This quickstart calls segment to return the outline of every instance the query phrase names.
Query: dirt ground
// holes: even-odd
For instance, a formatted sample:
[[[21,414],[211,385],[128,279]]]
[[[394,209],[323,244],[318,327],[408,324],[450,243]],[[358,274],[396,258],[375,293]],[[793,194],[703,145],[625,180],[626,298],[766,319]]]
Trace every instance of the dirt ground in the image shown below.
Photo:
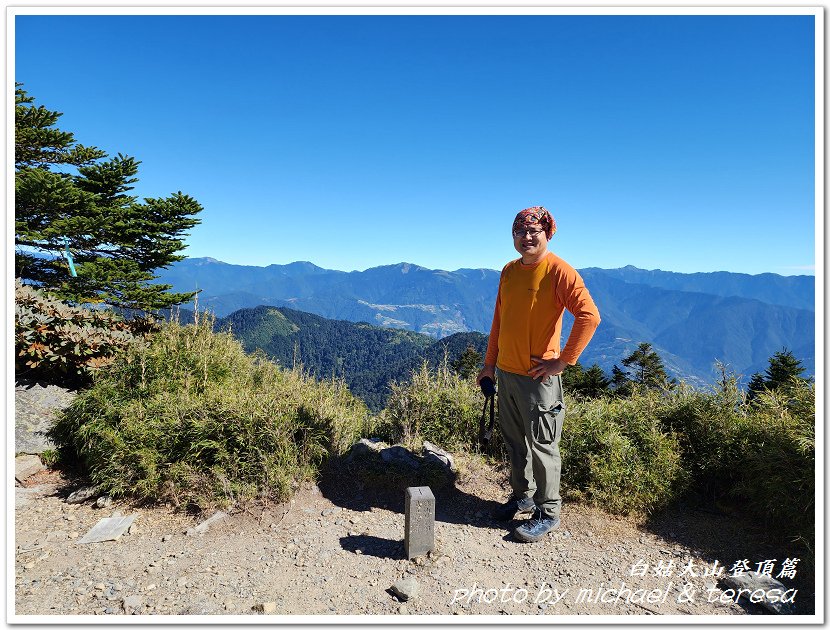
[[[365,487],[343,471],[330,471],[316,485],[303,486],[288,504],[261,505],[234,512],[201,535],[184,533],[210,515],[194,518],[165,507],[147,508],[117,502],[106,508],[96,508],[94,500],[75,506],[64,501],[76,484],[58,472],[42,471],[15,489],[14,614],[19,615],[204,615],[243,616],[259,614],[325,616],[368,615],[672,615],[680,616],[769,614],[760,605],[734,599],[710,573],[720,565],[726,575],[737,560],[747,560],[753,570],[759,562],[775,559],[778,569],[786,558],[798,557],[798,549],[765,542],[764,530],[736,516],[680,507],[648,522],[611,516],[596,508],[565,502],[561,527],[538,544],[516,543],[510,532],[517,522],[505,525],[491,520],[490,511],[507,495],[502,472],[468,463],[454,485],[436,491],[435,549],[427,556],[407,561],[404,551],[404,492]],[[810,564],[801,558],[795,578],[780,578],[787,588],[796,589],[793,608],[798,615],[812,615],[816,605]],[[79,541],[102,517],[138,514],[131,531],[114,541],[79,545]],[[404,603],[390,588],[402,578],[415,578],[417,594]]]

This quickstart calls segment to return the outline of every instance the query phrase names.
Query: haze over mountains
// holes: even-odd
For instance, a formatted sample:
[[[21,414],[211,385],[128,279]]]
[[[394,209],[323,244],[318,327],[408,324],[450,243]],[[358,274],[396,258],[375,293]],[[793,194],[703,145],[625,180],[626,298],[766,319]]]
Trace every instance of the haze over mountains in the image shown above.
[[[580,361],[585,367],[597,362],[607,372],[642,341],[651,342],[672,374],[698,384],[712,382],[714,362],[721,361],[738,374],[748,375],[766,368],[769,356],[787,346],[813,375],[815,358],[815,280],[813,276],[750,275],[725,272],[685,274],[627,267],[609,270],[587,268],[580,271],[600,310],[603,321]],[[238,310],[262,305],[281,306],[330,318],[418,332],[437,338],[468,331],[489,332],[500,271],[486,269],[432,270],[406,263],[349,272],[322,269],[306,261],[263,267],[234,265],[207,258],[190,258],[159,271],[158,282],[172,285],[175,291],[201,290],[198,305],[224,317]],[[572,320],[567,313],[563,334],[568,334]]]

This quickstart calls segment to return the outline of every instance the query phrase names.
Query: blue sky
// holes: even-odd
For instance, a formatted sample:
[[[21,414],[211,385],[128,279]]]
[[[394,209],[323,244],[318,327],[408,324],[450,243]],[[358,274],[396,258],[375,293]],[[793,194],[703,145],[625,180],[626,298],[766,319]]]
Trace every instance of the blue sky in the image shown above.
[[[261,265],[307,260],[326,268],[352,270],[406,261],[431,268],[498,268],[516,256],[509,233],[513,214],[528,205],[546,205],[560,225],[550,247],[577,268],[634,266],[683,272],[724,270],[749,273],[812,274],[815,261],[815,163],[814,25],[812,16],[365,16],[148,16],[18,15],[15,19],[15,77],[40,104],[64,113],[59,124],[80,142],[142,160],[136,194],[156,198],[181,189],[205,206],[188,240],[187,256],[210,256],[231,263]]]

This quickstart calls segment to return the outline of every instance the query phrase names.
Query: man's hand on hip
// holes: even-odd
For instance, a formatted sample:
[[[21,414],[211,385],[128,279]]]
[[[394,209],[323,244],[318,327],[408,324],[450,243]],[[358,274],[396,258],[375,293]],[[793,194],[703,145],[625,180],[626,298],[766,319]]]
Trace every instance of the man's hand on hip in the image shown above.
[[[543,379],[549,376],[554,376],[562,373],[568,364],[558,358],[546,359],[542,359],[541,357],[531,356],[531,360],[535,365],[527,372],[533,379]]]

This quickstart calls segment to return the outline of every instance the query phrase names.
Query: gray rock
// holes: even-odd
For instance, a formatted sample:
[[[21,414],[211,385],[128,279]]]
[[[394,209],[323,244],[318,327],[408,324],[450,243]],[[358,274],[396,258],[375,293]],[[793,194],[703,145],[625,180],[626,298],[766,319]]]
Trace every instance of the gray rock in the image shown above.
[[[122,604],[125,614],[138,614],[144,605],[144,601],[142,597],[138,595],[131,595],[123,598]]]
[[[109,508],[112,504],[112,498],[108,496],[102,496],[97,499],[96,504],[97,508]]]
[[[221,511],[218,511],[206,520],[193,528],[188,529],[185,533],[189,536],[203,534],[218,523],[228,518],[227,514]]]
[[[78,544],[86,544],[113,540],[117,540],[124,532],[131,528],[133,521],[138,517],[137,513],[126,517],[108,518],[100,519],[93,528],[88,531],[78,542]]]
[[[404,602],[414,599],[418,596],[419,588],[419,584],[414,577],[409,577],[407,578],[403,578],[397,581],[392,585],[391,590],[398,598],[400,600]]]
[[[33,475],[45,469],[38,455],[22,455],[15,458],[15,479],[21,483]]]
[[[452,455],[438,446],[430,442],[425,440],[422,447],[425,461],[437,463],[447,467],[450,471],[455,472],[457,471]]]
[[[97,489],[93,486],[87,486],[73,492],[67,497],[66,502],[72,504],[79,504],[97,496]]]
[[[419,459],[403,446],[396,445],[384,449],[380,451],[380,455],[383,461],[388,464],[397,464],[416,469],[420,466]]]
[[[365,457],[379,452],[388,446],[387,444],[377,439],[368,439],[364,438],[351,446],[349,456],[350,458],[357,457]]]
[[[55,448],[53,442],[46,437],[46,432],[52,428],[59,411],[67,407],[78,394],[56,385],[24,384],[15,386],[15,453],[39,454],[46,450]]]
[[[734,589],[737,594],[742,588],[750,591],[740,594],[744,599],[753,603],[758,604],[770,611],[777,614],[793,614],[792,605],[788,602],[780,602],[781,596],[789,589],[784,584],[773,578],[753,571],[734,576],[730,575],[721,579],[721,584],[728,589]],[[772,601],[768,595],[773,589],[778,589],[777,597],[772,598],[780,601]],[[751,597],[753,593],[757,593],[755,597]]]

